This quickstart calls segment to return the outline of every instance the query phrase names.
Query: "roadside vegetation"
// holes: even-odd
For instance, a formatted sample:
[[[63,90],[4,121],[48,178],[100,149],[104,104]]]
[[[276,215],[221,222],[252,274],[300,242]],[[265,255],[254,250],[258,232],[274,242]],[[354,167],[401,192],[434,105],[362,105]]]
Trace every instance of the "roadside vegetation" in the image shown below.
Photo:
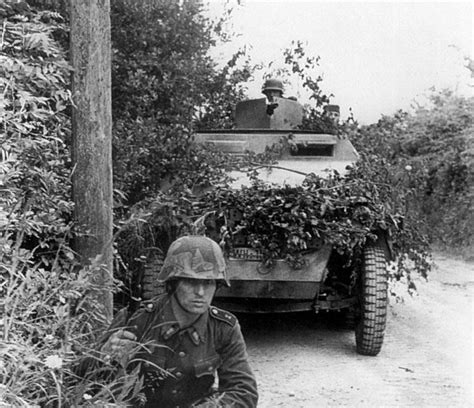
[[[300,188],[285,188],[270,196],[268,186],[258,185],[239,191],[229,189],[226,171],[233,168],[252,168],[252,163],[271,164],[291,139],[260,156],[250,155],[238,160],[194,144],[193,132],[200,128],[232,128],[234,103],[245,98],[245,84],[257,70],[241,51],[221,68],[207,55],[210,49],[232,38],[225,28],[232,15],[231,10],[215,22],[206,18],[198,1],[168,2],[118,0],[112,2],[115,225],[116,229],[116,281],[109,289],[116,293],[117,305],[135,302],[138,294],[134,276],[142,270],[151,247],[162,253],[176,237],[197,227],[195,222],[211,210],[223,213],[233,206],[241,207],[269,262],[280,256],[298,265],[297,251],[317,239],[334,245],[342,252],[359,251],[375,227],[390,231],[401,268],[394,270],[393,278],[409,277],[410,273],[428,274],[430,247],[436,245],[463,254],[473,248],[474,100],[443,90],[433,90],[428,105],[381,118],[377,123],[363,127],[352,117],[333,130],[321,114],[330,97],[320,91],[321,78],[312,76],[318,65],[318,57],[307,54],[299,41],[283,52],[288,69],[277,73],[284,78],[298,78],[313,98],[306,108],[306,126],[351,138],[362,157],[344,181],[337,173],[326,179],[312,177]],[[0,1],[1,36],[0,51],[0,284],[0,406],[36,406],[49,407],[123,404],[139,395],[135,372],[127,373],[123,367],[111,365],[93,351],[103,319],[93,306],[99,290],[91,277],[100,265],[79,266],[73,246],[74,237],[70,147],[71,141],[68,49],[68,20],[61,2],[41,1],[14,3]],[[86,377],[77,374],[84,358],[92,356],[103,363],[101,370]],[[411,268],[403,268],[409,258]]]

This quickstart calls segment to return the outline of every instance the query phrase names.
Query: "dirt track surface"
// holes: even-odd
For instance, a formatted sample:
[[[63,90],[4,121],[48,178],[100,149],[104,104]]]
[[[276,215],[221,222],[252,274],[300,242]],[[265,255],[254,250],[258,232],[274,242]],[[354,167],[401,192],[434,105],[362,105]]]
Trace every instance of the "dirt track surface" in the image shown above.
[[[250,361],[258,381],[260,398],[259,408],[288,407],[293,408],[308,407],[474,407],[473,392],[473,310],[474,264],[436,256],[436,267],[430,275],[429,281],[417,280],[418,295],[413,297],[408,296],[403,287],[392,287],[395,292],[404,296],[403,303],[391,297],[384,345],[378,357],[366,357],[356,354],[354,333],[335,321],[333,317],[303,314],[257,317],[242,316],[241,321],[248,348]]]

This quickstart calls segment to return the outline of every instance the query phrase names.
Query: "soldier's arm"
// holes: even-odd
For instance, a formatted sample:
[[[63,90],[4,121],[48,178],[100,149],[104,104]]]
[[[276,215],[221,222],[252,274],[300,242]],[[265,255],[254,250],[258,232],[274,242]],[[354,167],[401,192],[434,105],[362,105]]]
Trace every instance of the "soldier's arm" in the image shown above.
[[[257,406],[258,397],[256,380],[249,365],[245,342],[239,324],[236,320],[232,327],[227,326],[223,333],[222,346],[218,351],[220,355],[222,363],[218,370],[219,382],[219,390],[220,396],[219,400],[224,407],[245,408],[252,408]]]
[[[89,351],[87,354],[83,355],[78,365],[74,370],[77,375],[81,377],[85,377],[89,374],[95,372],[102,367],[105,362],[107,353],[102,351],[102,348],[112,334],[126,324],[129,314],[127,308],[122,308],[115,316],[111,324],[98,339],[95,349]]]
[[[119,349],[121,344],[126,345],[125,350],[130,351],[136,343],[137,337],[140,335],[144,325],[148,322],[148,314],[143,307],[137,311],[131,316],[127,308],[123,308],[115,315],[113,320],[110,325],[99,338],[95,350],[91,350],[81,361],[76,369],[76,373],[81,376],[85,376],[89,372],[95,371],[105,363],[116,361],[120,362],[122,366],[126,365],[129,356],[125,359]]]
[[[153,316],[156,306],[157,305],[151,301],[142,303],[140,308],[131,315],[127,315],[126,317],[121,319],[116,316],[116,317],[107,331],[101,343],[102,344],[101,351],[114,353],[115,352],[122,353],[121,349],[123,349],[123,353],[127,354],[142,341],[144,334],[150,329],[149,324]]]

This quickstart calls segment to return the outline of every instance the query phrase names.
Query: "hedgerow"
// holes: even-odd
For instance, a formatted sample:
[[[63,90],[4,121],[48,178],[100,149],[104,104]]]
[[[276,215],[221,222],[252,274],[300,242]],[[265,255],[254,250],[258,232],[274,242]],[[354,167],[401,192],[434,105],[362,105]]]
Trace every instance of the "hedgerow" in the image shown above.
[[[244,97],[241,84],[251,76],[251,70],[245,62],[243,52],[237,52],[223,67],[219,67],[208,53],[211,48],[228,40],[229,35],[224,28],[231,12],[229,8],[223,16],[213,20],[206,16],[204,2],[191,0],[176,2],[129,0],[111,1],[111,33],[113,53],[112,70],[112,104],[114,121],[113,138],[114,187],[123,193],[123,204],[131,206],[177,184],[190,188],[208,182],[213,183],[221,177],[226,164],[215,154],[211,154],[193,142],[192,129],[196,127],[231,127],[234,103]],[[236,63],[244,60],[243,67]]]
[[[405,206],[406,223],[413,226],[425,235],[431,244],[462,254],[469,254],[474,244],[474,207],[473,176],[474,172],[473,147],[474,99],[460,96],[449,90],[438,91],[434,90],[428,95],[429,103],[409,113],[401,111],[390,117],[385,115],[377,123],[366,126],[360,126],[352,130],[352,141],[360,151],[365,151],[383,161],[394,187],[395,201],[400,206]]]
[[[72,246],[73,232],[72,228],[71,167],[68,143],[70,136],[70,122],[68,112],[70,105],[69,79],[71,72],[64,50],[55,40],[55,35],[65,31],[63,19],[58,13],[47,11],[38,12],[24,3],[7,4],[0,2],[1,27],[0,78],[0,378],[0,406],[40,407],[85,406],[115,402],[125,402],[138,393],[136,373],[117,372],[116,368],[104,364],[103,370],[84,379],[77,375],[76,368],[93,352],[99,333],[98,328],[106,325],[97,300],[103,288],[93,282],[100,265],[93,264],[85,268],[77,264]],[[108,289],[115,292],[118,288],[118,282],[114,282]],[[113,376],[107,380],[106,372]]]
[[[300,46],[285,54],[292,71],[313,91],[314,107],[306,106],[305,125],[314,130],[329,130],[351,138],[362,156],[345,177],[335,173],[326,178],[309,175],[305,184],[295,187],[280,187],[258,184],[239,190],[229,188],[226,171],[236,167],[254,172],[256,166],[265,166],[278,158],[279,148],[265,156],[250,155],[241,161],[195,144],[192,126],[230,128],[232,103],[244,95],[236,85],[250,77],[251,68],[237,69],[232,59],[224,70],[215,72],[211,62],[200,54],[204,67],[184,66],[192,50],[184,47],[169,64],[153,65],[163,48],[162,42],[123,45],[130,30],[116,15],[116,49],[123,58],[115,61],[115,149],[116,183],[126,199],[116,208],[117,240],[116,274],[124,281],[136,279],[138,270],[143,267],[148,249],[157,247],[163,253],[174,238],[202,227],[229,251],[233,250],[230,237],[238,231],[225,222],[227,211],[238,208],[244,216],[242,225],[270,268],[276,259],[284,258],[296,268],[301,264],[300,251],[328,244],[351,258],[380,230],[392,237],[394,255],[403,267],[408,257],[423,275],[429,270],[427,232],[433,229],[432,237],[449,244],[462,245],[472,243],[472,100],[440,94],[430,109],[420,110],[413,116],[401,113],[367,127],[348,122],[334,130],[321,117],[321,109],[330,99],[319,91],[319,80],[305,76],[304,65],[293,62],[306,57]],[[0,58],[0,238],[1,312],[3,316],[0,374],[0,402],[8,405],[81,406],[128,401],[139,393],[137,375],[105,364],[105,376],[82,378],[75,371],[85,357],[92,355],[98,335],[96,327],[104,324],[93,299],[98,290],[92,277],[99,265],[84,268],[77,264],[72,246],[73,235],[71,189],[69,76],[71,72],[65,52],[57,41],[67,39],[67,28],[58,12],[31,10],[25,3],[11,4],[0,3],[2,38]],[[192,84],[176,80],[177,88],[167,89],[166,102],[159,96],[160,86],[167,83],[175,67],[188,68],[184,77],[198,77]],[[139,99],[144,86],[155,73],[161,74],[147,90],[146,98]],[[194,2],[184,2],[188,8],[181,21],[193,19]],[[168,35],[171,25],[164,9],[162,32]],[[413,270],[400,268],[394,274],[395,279]],[[127,72],[127,59],[135,59],[134,71]],[[206,26],[205,37],[214,29],[218,32],[223,27]],[[124,115],[131,105],[141,114]],[[122,5],[141,2],[115,2],[117,14]],[[153,31],[146,31],[144,39],[153,41]],[[109,289],[116,292],[120,286],[116,281]],[[141,71],[140,61],[150,70]],[[188,38],[183,27],[183,42]],[[164,50],[173,54],[172,46]],[[154,53],[146,54],[150,46]]]

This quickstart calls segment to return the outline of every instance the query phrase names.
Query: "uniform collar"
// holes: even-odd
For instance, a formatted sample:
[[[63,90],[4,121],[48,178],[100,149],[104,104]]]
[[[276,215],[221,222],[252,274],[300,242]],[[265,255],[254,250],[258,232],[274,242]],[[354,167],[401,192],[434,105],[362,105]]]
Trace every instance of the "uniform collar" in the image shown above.
[[[179,322],[173,309],[173,303],[177,301],[171,296],[169,296],[162,309],[162,319],[163,323],[161,329],[161,334],[164,339],[167,340],[180,331],[187,332],[192,342],[197,345],[201,342],[205,343],[207,339],[206,331],[209,314],[208,312],[203,313],[192,325],[187,328],[180,330]],[[180,306],[176,304],[176,306]]]

